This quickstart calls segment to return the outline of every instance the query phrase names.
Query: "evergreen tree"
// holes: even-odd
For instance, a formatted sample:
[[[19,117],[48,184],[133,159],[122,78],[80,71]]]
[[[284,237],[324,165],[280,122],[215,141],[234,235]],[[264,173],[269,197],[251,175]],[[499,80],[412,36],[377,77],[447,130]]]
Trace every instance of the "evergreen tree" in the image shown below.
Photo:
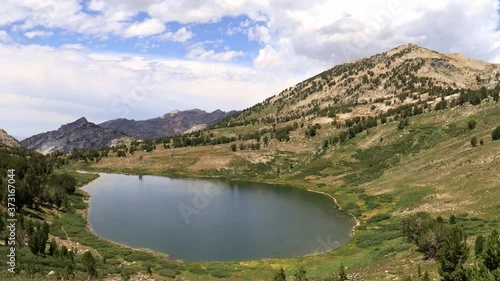
[[[97,274],[96,267],[96,263],[95,259],[90,251],[88,251],[83,254],[82,261],[84,267],[90,279],[96,276]]]
[[[338,277],[338,281],[344,281],[348,280],[347,275],[345,271],[345,267],[341,262],[341,265],[340,265],[337,273]]]
[[[500,126],[496,127],[492,133],[492,138],[493,140],[497,140],[500,139]]]
[[[482,250],[482,254],[483,264],[491,271],[498,269],[500,264],[500,241],[499,234],[497,230],[493,230],[491,234],[487,238],[485,242]]]
[[[481,254],[483,249],[485,239],[484,238],[482,235],[478,235],[476,238],[475,243],[475,255],[476,257],[480,257]]]
[[[475,120],[472,120],[468,121],[468,126],[469,130],[473,130],[476,126],[476,122]]]
[[[55,240],[53,238],[50,243],[50,244],[49,248],[48,253],[50,256],[54,256],[55,252],[56,254],[57,248],[57,244]]]
[[[273,280],[276,281],[286,281],[286,276],[283,268],[279,268],[281,269],[279,271],[275,273],[274,278]]]
[[[305,268],[303,266],[299,266],[301,267],[296,271],[295,271],[293,275],[294,281],[309,281],[309,278],[307,277]]]
[[[470,142],[472,147],[476,147],[477,145],[477,139],[475,136],[471,138]]]
[[[465,271],[463,267],[468,255],[467,239],[466,235],[461,227],[452,227],[447,233],[443,244],[438,253],[439,271],[443,281],[466,281]]]

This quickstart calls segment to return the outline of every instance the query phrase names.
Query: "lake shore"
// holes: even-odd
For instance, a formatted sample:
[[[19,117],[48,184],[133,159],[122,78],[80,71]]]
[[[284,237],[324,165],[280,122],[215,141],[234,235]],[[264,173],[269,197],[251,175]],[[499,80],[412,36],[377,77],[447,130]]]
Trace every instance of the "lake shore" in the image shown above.
[[[86,207],[81,213],[83,217],[87,223],[85,230],[90,233],[101,239],[119,246],[128,248],[134,250],[145,250],[141,248],[135,248],[129,245],[111,240],[107,238],[98,235],[95,231],[90,223],[89,216],[89,212],[91,211],[90,200],[91,195],[80,187],[80,191],[84,194],[84,202]],[[328,196],[332,201],[338,210],[343,210],[334,197],[327,193],[315,190],[292,186],[294,185],[282,185],[292,188],[302,189],[303,190]],[[100,172],[91,172],[80,170],[76,171],[83,174],[96,174],[100,175],[104,174],[127,175],[137,175],[132,173],[122,173]],[[333,251],[334,249],[324,251],[315,253],[306,254],[295,256],[285,257],[284,259],[293,258],[307,257],[311,255],[324,254]],[[354,219],[355,223],[352,229],[349,240],[351,239],[355,233],[355,229],[359,224],[359,222],[355,216],[348,212],[345,212]],[[147,251],[156,254],[163,255],[169,257],[169,255],[164,252],[159,252],[155,250],[145,249]],[[256,260],[282,259],[284,258],[272,258],[264,257],[262,258],[245,260],[247,261]],[[170,178],[170,177],[155,175],[148,175],[151,176],[157,176],[165,178]],[[264,184],[277,184],[275,183],[265,182]],[[203,179],[215,179],[213,178],[203,177]],[[226,179],[229,181],[236,181],[233,179]],[[196,177],[192,177],[195,179],[200,179],[202,178]],[[184,261],[181,259],[174,259],[180,261]],[[258,182],[250,182],[253,183],[260,183]]]
[[[339,210],[343,210],[343,208],[338,203],[336,198],[329,194],[325,192],[310,189],[306,189],[307,191],[316,193],[324,195],[330,198],[331,198],[334,203],[339,209]],[[350,216],[354,219],[355,223],[355,225],[352,230],[351,237],[352,238],[355,234],[355,229],[360,225],[360,221],[351,213],[348,212]]]

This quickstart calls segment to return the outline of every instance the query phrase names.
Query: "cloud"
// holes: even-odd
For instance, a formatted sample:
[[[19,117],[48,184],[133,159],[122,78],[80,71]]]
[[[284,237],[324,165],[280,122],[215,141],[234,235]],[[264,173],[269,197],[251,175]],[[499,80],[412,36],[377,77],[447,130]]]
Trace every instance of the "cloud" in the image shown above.
[[[22,0],[3,1],[0,17],[0,94],[18,96],[21,103],[28,98],[46,99],[68,107],[49,107],[44,103],[29,103],[19,114],[57,110],[67,119],[84,115],[95,122],[122,116],[139,119],[161,115],[170,110],[200,107],[207,109],[237,109],[251,105],[321,71],[340,63],[386,51],[400,44],[414,43],[442,52],[460,52],[472,58],[500,62],[499,4],[498,0],[452,1],[423,0],[419,1],[387,0],[349,1],[310,0],[306,1],[266,0],[211,1],[135,0],[48,0],[44,1]],[[63,47],[15,44],[15,40],[23,41],[23,37],[47,35],[52,31]],[[111,50],[124,38],[131,40],[131,45],[145,54],[97,51],[96,45],[106,45],[106,50]],[[0,109],[15,117],[19,113],[1,103]],[[167,58],[147,54],[159,54],[164,51],[171,57]],[[127,50],[126,43],[121,50]]]
[[[0,43],[8,43],[12,41],[11,37],[10,36],[6,31],[2,30],[0,30]]]
[[[267,44],[268,43],[270,42],[271,38],[271,36],[267,27],[260,25],[258,25],[253,27],[249,28],[248,33],[248,39],[251,41],[255,41]]]
[[[183,28],[179,28],[176,32],[166,32],[157,37],[159,38],[157,39],[164,40],[178,42],[184,43],[185,42],[190,39],[194,36],[194,33],[184,27],[181,27]]]
[[[49,29],[57,28],[87,36],[94,36],[103,39],[113,36],[128,38],[161,34],[156,39],[178,42],[185,42],[193,37],[193,33],[183,26],[175,32],[166,30],[165,26],[172,22],[193,25],[219,22],[222,18],[242,16],[248,17],[241,26],[230,28],[228,34],[245,30],[249,40],[259,42],[264,53],[267,44],[278,52],[284,52],[281,57],[301,56],[319,64],[325,63],[332,65],[390,49],[395,46],[412,42],[442,51],[456,51],[485,60],[492,60],[497,56],[499,49],[498,12],[499,4],[498,0],[456,1],[435,1],[427,0],[412,2],[397,0],[349,1],[345,2],[321,0],[298,1],[272,0],[251,0],[202,2],[195,0],[178,1],[168,0],[150,0],[140,1],[130,0],[116,1],[92,0],[88,1],[70,0],[65,1],[55,0],[38,1],[26,0],[7,0],[0,11],[0,26],[13,25],[17,28],[25,31],[41,26]],[[133,21],[140,13],[147,13],[148,18],[142,22]],[[291,43],[290,48],[281,48],[283,40]]]
[[[147,19],[142,22],[137,22],[128,27],[124,32],[124,36],[127,38],[132,37],[140,37],[152,35],[159,34],[165,31],[165,25],[160,21],[156,19]]]
[[[228,50],[219,52],[217,52],[214,50],[206,50],[203,43],[194,44],[190,47],[190,51],[186,54],[186,58],[203,61],[230,62],[237,58],[245,55],[245,53],[241,51]]]
[[[251,15],[256,14],[262,4],[261,1],[225,1],[221,0],[211,1],[199,1],[195,0],[179,1],[170,1],[160,1],[148,7],[148,12],[152,17],[160,19],[164,21],[176,21],[182,23],[201,23],[216,22],[225,16],[236,16],[244,14]]]
[[[120,117],[139,119],[146,119],[162,115],[174,109],[186,109],[198,107],[208,110],[220,108],[224,110],[241,109],[252,105],[294,83],[298,82],[300,78],[292,74],[277,77],[246,67],[220,62],[213,63],[209,61],[193,61],[182,59],[169,59],[147,56],[97,52],[73,46],[58,48],[35,45],[8,45],[0,44],[0,99],[7,102],[0,103],[2,127],[15,136],[26,137],[41,132],[58,128],[61,123],[67,123],[83,116],[96,123]],[[17,116],[31,116],[27,118],[16,120]],[[221,57],[229,54],[214,54]]]
[[[48,37],[53,35],[53,32],[49,31],[45,31],[36,30],[32,31],[29,31],[24,33],[24,36],[30,39],[32,39],[36,37]]]

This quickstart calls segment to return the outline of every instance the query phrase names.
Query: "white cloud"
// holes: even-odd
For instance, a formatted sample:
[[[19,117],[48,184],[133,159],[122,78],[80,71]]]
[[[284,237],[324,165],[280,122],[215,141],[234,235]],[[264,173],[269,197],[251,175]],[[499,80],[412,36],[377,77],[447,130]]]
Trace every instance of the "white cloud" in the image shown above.
[[[6,31],[2,30],[0,30],[0,43],[8,43],[12,41],[11,37],[10,36]]]
[[[158,18],[164,21],[176,21],[182,23],[198,23],[217,22],[224,16],[236,16],[244,14],[255,14],[263,3],[257,3],[260,1],[227,1],[223,0],[207,1],[201,1],[193,0],[181,1],[170,0],[166,1],[160,1],[148,7],[148,13],[153,17]]]
[[[318,63],[326,62],[330,65],[383,51],[409,41],[442,51],[459,51],[471,56],[490,61],[496,57],[499,50],[496,43],[500,41],[498,27],[499,19],[498,12],[499,4],[498,0],[456,1],[442,1],[426,0],[414,2],[397,0],[347,1],[342,2],[322,0],[294,1],[276,0],[246,0],[230,1],[218,0],[207,2],[192,0],[179,1],[169,0],[146,0],[142,1],[128,0],[90,0],[85,8],[99,13],[91,15],[82,11],[85,2],[77,0],[62,1],[58,0],[35,1],[31,0],[6,0],[0,11],[0,26],[15,23],[17,29],[28,30],[38,26],[49,28],[59,28],[89,36],[96,36],[102,38],[112,35],[127,37],[138,37],[159,34],[158,40],[170,40],[183,43],[194,35],[190,31],[182,28],[175,32],[165,32],[165,24],[172,21],[191,25],[199,23],[216,22],[223,18],[245,15],[251,19],[229,30],[230,34],[241,29],[247,30],[248,39],[263,43],[262,49],[269,45],[281,53],[280,40],[288,40],[291,44],[291,53],[282,57],[302,56]],[[147,12],[150,18],[143,22],[131,22],[141,12]]]
[[[257,41],[266,44],[270,42],[271,38],[269,31],[267,27],[261,25],[257,25],[257,26],[249,28],[248,33],[248,39],[252,41]]]
[[[203,61],[209,61],[228,62],[232,61],[237,58],[245,55],[244,52],[240,51],[229,50],[218,52],[211,50],[206,50],[203,44],[195,44],[190,47],[190,51],[186,54],[186,58]]]
[[[62,46],[61,44],[61,49],[66,49],[83,50],[87,48],[81,44],[63,44]]]
[[[121,117],[139,119],[145,119],[162,115],[174,109],[187,109],[196,107],[208,110],[220,108],[224,110],[241,109],[252,105],[294,83],[298,82],[300,78],[292,74],[278,76],[254,70],[250,67],[245,67],[218,62],[180,60],[136,55],[132,56],[114,53],[96,53],[87,49],[71,48],[56,48],[33,45],[0,45],[0,99],[10,101],[0,103],[0,113],[1,126],[13,135],[26,137],[43,131],[57,129],[61,123],[69,122],[83,116],[94,122],[100,122]],[[32,116],[27,120],[15,120],[16,116]],[[34,115],[41,122],[31,121]]]
[[[33,30],[35,31],[29,31],[24,33],[24,36],[30,39],[37,37],[48,37],[53,35],[53,32],[49,31]]]
[[[127,28],[124,32],[124,36],[127,37],[139,37],[152,35],[159,34],[165,31],[165,25],[160,21],[156,19],[147,19],[142,22],[137,22]]]
[[[159,38],[157,39],[184,43],[185,42],[193,37],[194,35],[192,32],[184,27],[181,27],[183,28],[179,28],[176,32],[166,32],[157,37]]]
[[[458,1],[441,1],[429,0],[415,1],[391,0],[345,1],[311,0],[305,1],[271,0],[204,1],[192,0],[179,1],[169,0],[92,0],[87,2],[79,0],[5,0],[0,11],[0,28],[23,34],[41,29],[49,31],[55,28],[82,35],[76,40],[60,48],[14,45],[10,34],[0,29],[0,93],[31,97],[46,98],[60,102],[68,102],[76,116],[85,115],[94,120],[119,117],[127,110],[128,117],[147,118],[154,114],[160,115],[172,109],[185,109],[195,107],[214,109],[221,105],[228,109],[248,106],[333,65],[388,50],[396,46],[410,42],[442,52],[460,52],[471,58],[500,62],[499,2],[495,0]],[[149,58],[137,55],[95,52],[77,44],[83,40],[99,40],[98,43],[107,44],[106,38],[113,36],[128,38],[141,38],[135,45],[144,50],[158,49],[161,40],[185,43],[187,53],[184,59]],[[214,23],[225,17],[234,17],[246,14],[248,19],[225,26],[218,26],[219,30],[229,29],[228,34],[245,34],[248,40],[258,42],[261,46],[253,53],[242,47],[246,42],[233,43],[221,51],[226,41],[214,47],[200,40],[218,40],[193,33],[198,23]],[[159,82],[159,90],[135,91],[151,73]],[[239,67],[232,64],[238,58],[249,59],[252,64],[246,67]],[[176,31],[166,29],[172,21],[182,24]],[[147,20],[135,22],[138,14],[148,12]],[[81,104],[95,109],[88,112],[71,104]],[[51,111],[41,103],[31,109]],[[86,9],[95,12],[90,14],[84,13],[82,5],[87,5]],[[10,110],[0,104],[0,110]]]

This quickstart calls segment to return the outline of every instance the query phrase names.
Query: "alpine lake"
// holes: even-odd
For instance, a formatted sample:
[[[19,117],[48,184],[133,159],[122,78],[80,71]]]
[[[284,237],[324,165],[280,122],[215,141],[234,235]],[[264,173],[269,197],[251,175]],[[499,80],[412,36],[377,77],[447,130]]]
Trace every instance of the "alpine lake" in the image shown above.
[[[93,232],[100,237],[135,248],[145,248],[167,254],[173,259],[189,261],[237,261],[270,258],[281,258],[303,256],[332,250],[347,242],[350,238],[355,221],[351,215],[339,209],[330,197],[321,194],[287,186],[268,184],[207,179],[175,179],[166,177],[108,174],[101,173],[99,178],[82,188],[90,194],[88,220]]]

